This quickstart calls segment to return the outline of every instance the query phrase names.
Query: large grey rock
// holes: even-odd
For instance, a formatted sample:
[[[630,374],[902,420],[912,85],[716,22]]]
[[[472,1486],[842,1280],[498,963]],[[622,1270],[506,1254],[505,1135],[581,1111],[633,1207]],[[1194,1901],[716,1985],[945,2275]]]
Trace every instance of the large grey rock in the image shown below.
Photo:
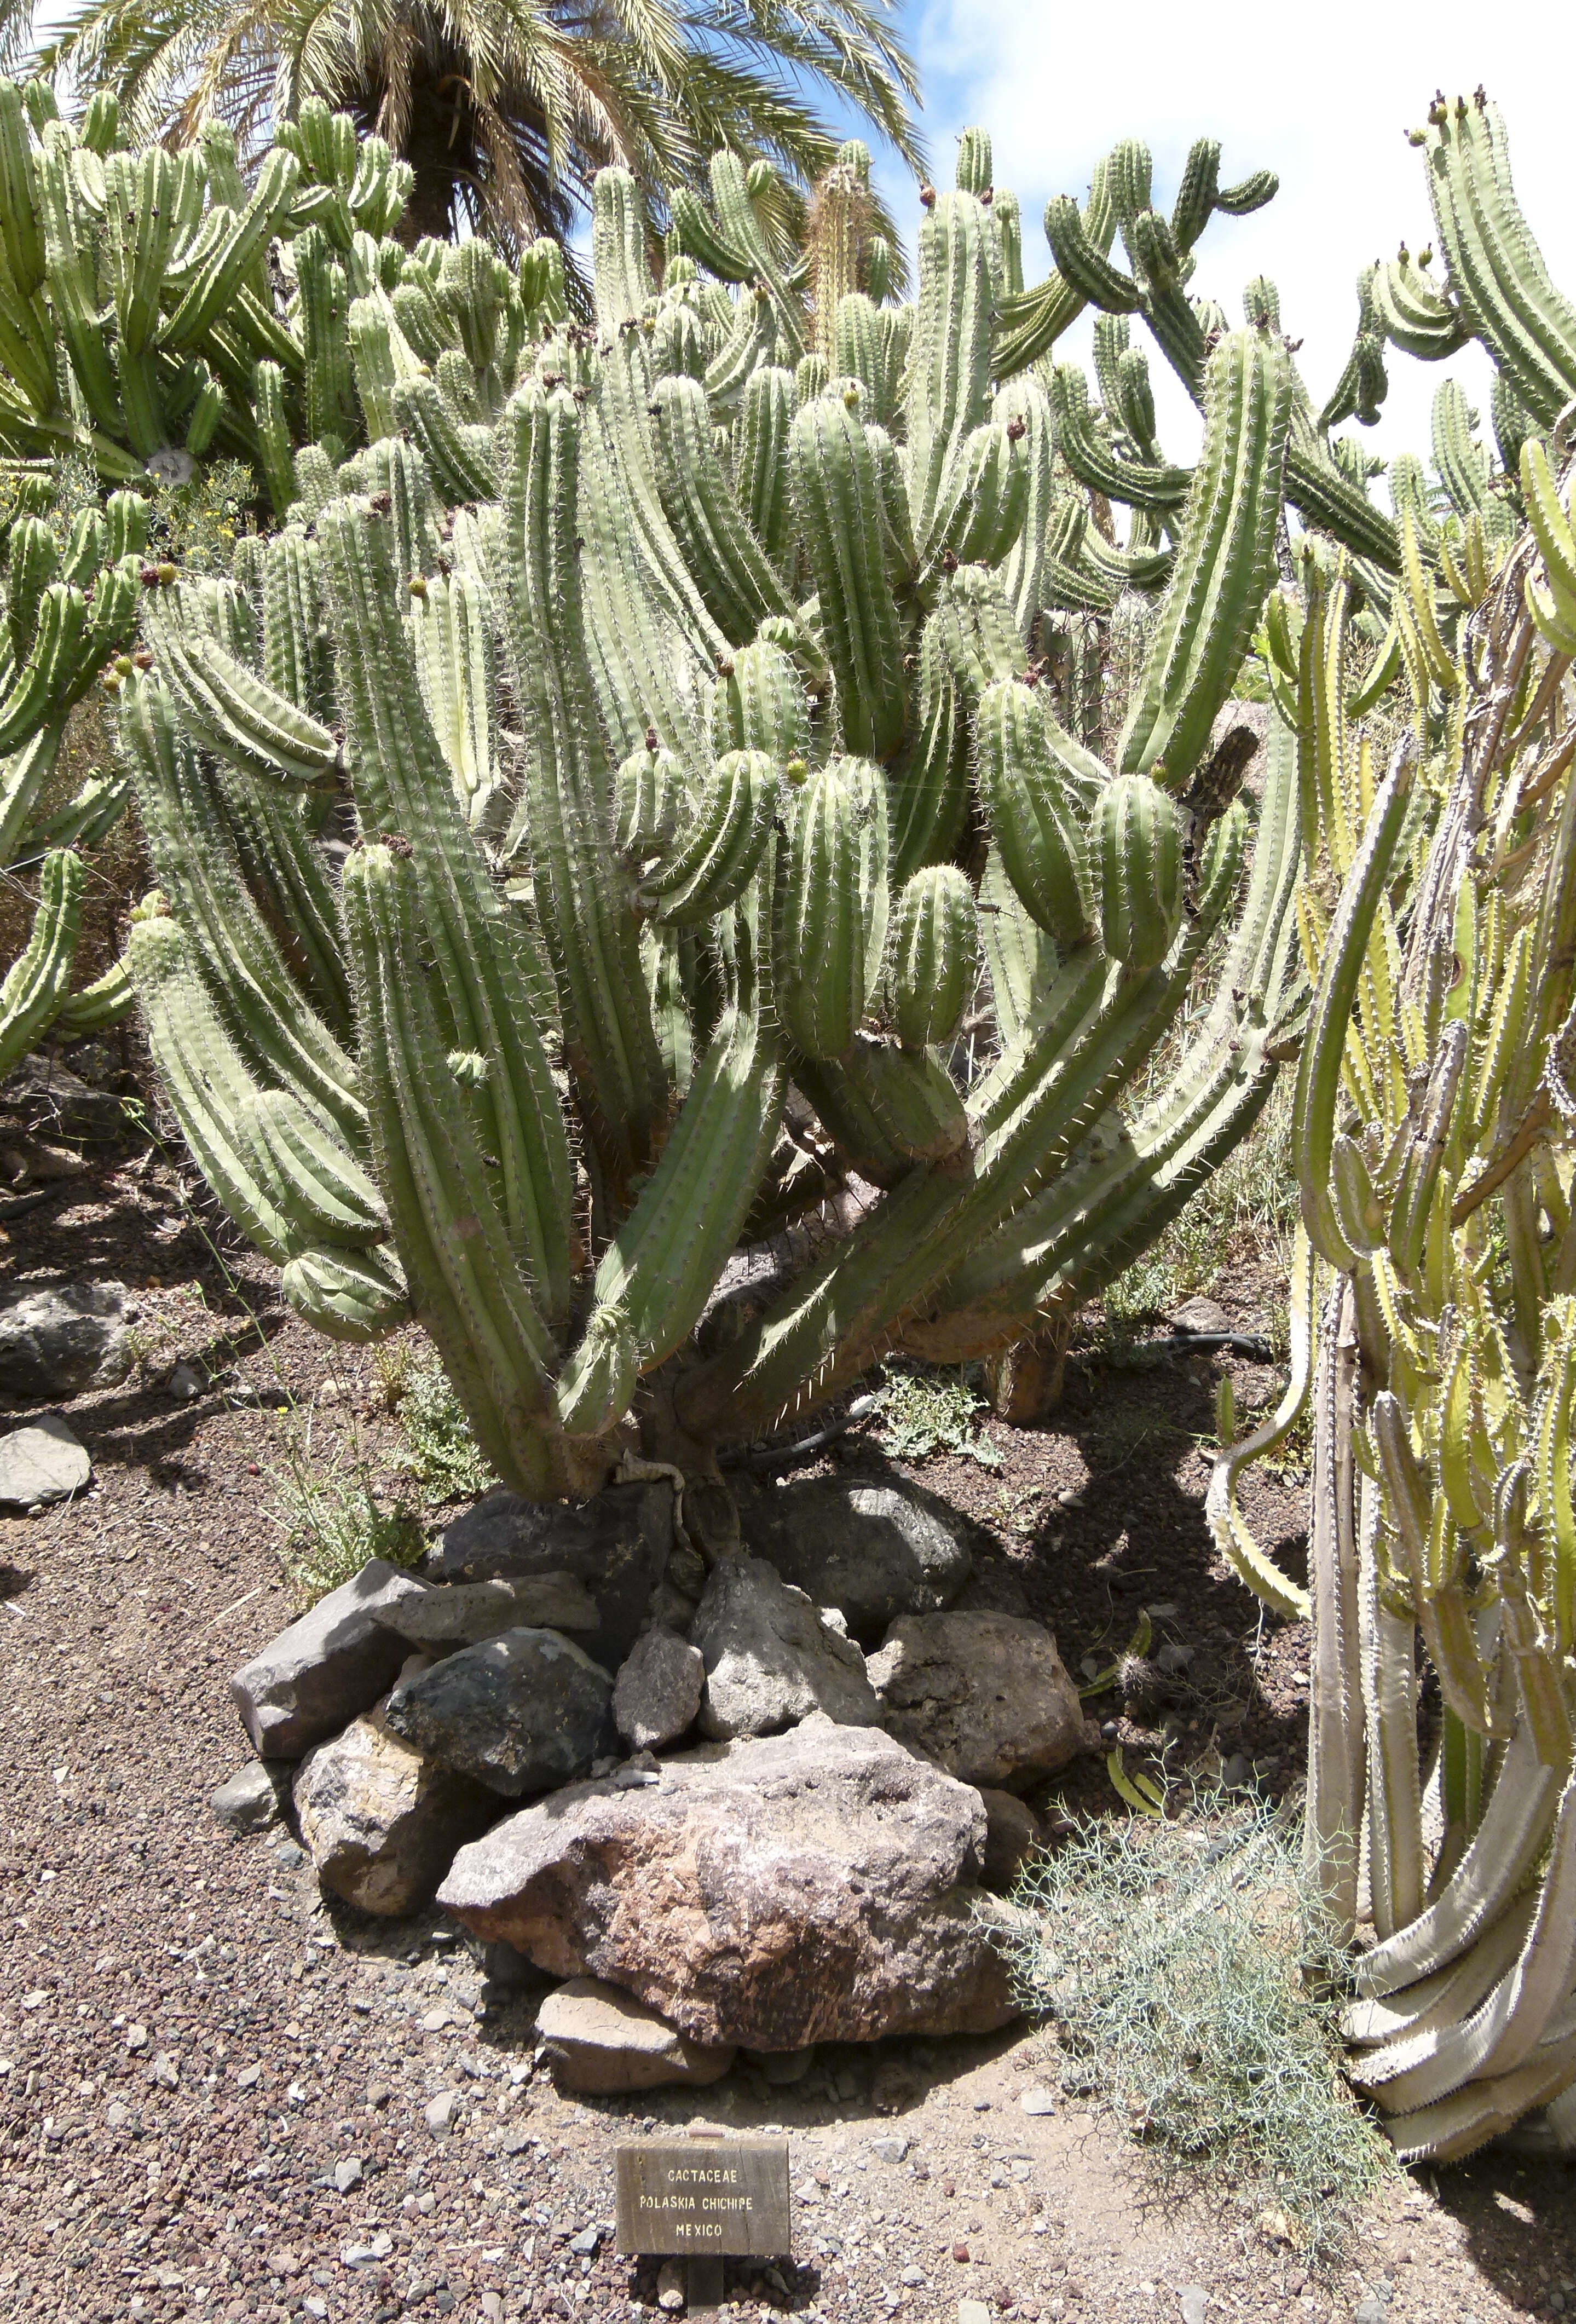
[[[611,1671],[620,1666],[640,1632],[652,1594],[667,1572],[673,1547],[672,1489],[665,1483],[611,1487],[584,1505],[531,1503],[503,1489],[492,1493],[446,1528],[424,1569],[435,1578],[458,1583],[569,1573],[582,1583],[596,1603],[597,1626],[576,1634],[590,1656]]]
[[[550,2070],[560,2086],[580,2093],[603,2095],[634,2092],[675,2083],[702,2086],[715,2082],[729,2071],[737,2052],[733,2044],[706,2048],[690,2042],[674,2026],[620,1987],[591,1978],[576,1978],[558,1987],[545,1998],[536,2015],[536,2033],[547,2049]]]
[[[1003,1960],[989,1939],[978,1876],[987,1822],[979,1794],[911,1755],[878,1729],[839,1726],[817,1713],[783,1736],[705,1748],[664,1762],[659,1784],[623,1790],[610,1780],[577,1784],[508,1818],[457,1856],[438,1901],[484,1939],[506,1938],[553,1975],[592,1975],[627,1988],[697,2043],[788,2052],[824,2040],[871,2041],[885,2035],[988,2032],[1014,2015]]]
[[[136,1351],[131,1325],[138,1309],[123,1283],[58,1286],[12,1294],[0,1307],[0,1391],[19,1401],[42,1401],[115,1386],[126,1378],[134,1366]]]
[[[577,1645],[553,1629],[517,1628],[453,1655],[393,1690],[384,1712],[389,1728],[414,1748],[506,1796],[516,1797],[571,1782],[614,1743],[611,1714],[612,1678]]]
[[[653,1749],[677,1740],[688,1731],[697,1715],[705,1682],[705,1664],[699,1648],[670,1630],[658,1627],[640,1637],[617,1674],[613,1699],[613,1713],[619,1734],[632,1749]]]
[[[842,1725],[876,1725],[881,1710],[865,1673],[863,1654],[840,1627],[840,1617],[823,1615],[803,1591],[784,1582],[772,1565],[757,1557],[737,1557],[718,1561],[708,1579],[690,1634],[704,1660],[707,1678],[700,1712],[701,1731],[714,1741],[776,1733],[819,1709]]]
[[[891,1734],[966,1783],[1017,1791],[1065,1766],[1083,1744],[1083,1719],[1078,1691],[1063,1665],[1051,1634],[1036,1621],[986,1610],[900,1617],[867,1667]]]
[[[379,1618],[401,1600],[424,1594],[424,1585],[382,1559],[374,1559],[277,1637],[232,1677],[232,1693],[255,1749],[264,1757],[298,1758],[374,1703],[392,1685],[410,1650],[406,1642]]]
[[[940,1610],[950,1604],[969,1580],[972,1562],[965,1526],[945,1505],[909,1482],[896,1486],[850,1483],[835,1479],[812,1479],[764,1492],[741,1504],[741,1531],[745,1550],[768,1560],[786,1581],[804,1591],[816,1605],[838,1608],[853,1637],[866,1648],[880,1643],[891,1621],[901,1614]]]
[[[56,1415],[44,1415],[39,1421],[0,1436],[0,1506],[24,1509],[58,1503],[86,1489],[91,1478],[90,1456],[66,1423]]]
[[[127,1137],[133,1126],[119,1098],[111,1092],[96,1088],[59,1061],[36,1051],[17,1066],[0,1089],[0,1104],[23,1120],[30,1130],[99,1144]]]
[[[287,1791],[281,1766],[253,1759],[209,1794],[209,1806],[217,1821],[240,1837],[275,1827],[283,1821],[283,1799]]]
[[[581,1633],[597,1629],[600,1620],[597,1606],[581,1582],[567,1572],[558,1572],[529,1579],[499,1579],[429,1590],[405,1598],[387,1610],[387,1624],[412,1645],[441,1650],[476,1644],[512,1628],[531,1626]]]
[[[478,1836],[498,1814],[497,1796],[474,1781],[425,1757],[390,1730],[381,1705],[312,1751],[296,1772],[293,1787],[300,1830],[322,1886],[364,1913],[403,1917],[428,1905],[459,1845]]]

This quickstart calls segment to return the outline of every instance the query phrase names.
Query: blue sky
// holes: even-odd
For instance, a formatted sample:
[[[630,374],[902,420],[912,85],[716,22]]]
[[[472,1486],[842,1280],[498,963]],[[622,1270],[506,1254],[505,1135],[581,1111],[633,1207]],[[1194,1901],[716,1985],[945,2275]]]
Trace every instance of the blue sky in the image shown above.
[[[1507,115],[1517,190],[1555,279],[1576,300],[1576,211],[1571,166],[1576,14],[1536,0],[1505,5],[1328,0],[1318,10],[1266,8],[1259,0],[1205,0],[1191,7],[1144,0],[1064,8],[1049,0],[908,0],[906,31],[922,71],[923,127],[937,183],[951,183],[956,133],[976,122],[993,134],[995,181],[1016,191],[1024,208],[1026,274],[1037,281],[1050,267],[1039,219],[1051,192],[1084,192],[1092,163],[1122,134],[1143,136],[1155,153],[1157,201],[1168,207],[1189,142],[1205,133],[1221,139],[1226,183],[1265,163],[1279,171],[1282,189],[1264,211],[1246,219],[1214,218],[1200,247],[1196,285],[1239,319],[1241,285],[1262,272],[1278,282],[1288,336],[1305,340],[1299,360],[1316,402],[1327,394],[1349,353],[1356,318],[1355,280],[1361,264],[1433,238],[1422,161],[1403,133],[1421,122],[1435,86],[1469,92],[1481,81]],[[1428,410],[1442,370],[1390,352],[1391,393],[1369,441],[1379,455],[1427,447]],[[1197,431],[1184,398],[1150,347],[1164,440],[1173,458],[1191,457]],[[880,167],[900,220],[917,216],[916,194],[902,171]],[[1486,401],[1488,366],[1473,349],[1453,364],[1476,401]],[[1087,323],[1062,346],[1086,355]]]

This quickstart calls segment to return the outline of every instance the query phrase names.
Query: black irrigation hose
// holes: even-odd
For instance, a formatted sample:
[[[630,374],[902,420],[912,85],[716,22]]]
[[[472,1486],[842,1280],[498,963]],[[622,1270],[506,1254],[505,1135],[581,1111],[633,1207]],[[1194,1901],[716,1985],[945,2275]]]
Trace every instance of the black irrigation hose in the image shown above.
[[[1149,1342],[1072,1351],[1067,1360],[1070,1363],[1133,1365],[1165,1360],[1175,1355],[1212,1351],[1228,1351],[1250,1356],[1261,1361],[1274,1361],[1274,1350],[1263,1336],[1229,1332],[1188,1333]]]
[[[880,1396],[874,1393],[855,1398],[839,1420],[795,1444],[781,1447],[761,1446],[746,1447],[720,1454],[719,1466],[758,1471],[778,1471],[802,1465],[815,1458],[828,1445],[878,1408]]]
[[[60,1182],[55,1182],[42,1187],[19,1195],[0,1198],[0,1219],[15,1217],[40,1206],[59,1191]]]

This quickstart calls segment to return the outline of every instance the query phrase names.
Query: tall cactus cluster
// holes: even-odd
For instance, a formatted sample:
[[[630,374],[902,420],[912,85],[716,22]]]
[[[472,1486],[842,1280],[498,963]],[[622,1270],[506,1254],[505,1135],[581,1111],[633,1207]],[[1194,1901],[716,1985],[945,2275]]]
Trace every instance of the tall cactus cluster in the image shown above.
[[[363,407],[350,385],[358,333],[387,364],[377,334],[387,262],[373,241],[397,219],[410,187],[410,169],[317,104],[286,129],[250,189],[243,181],[232,133],[216,122],[185,152],[124,150],[114,97],[97,96],[76,127],[61,117],[47,83],[0,81],[0,469],[8,514],[0,643],[0,867],[40,877],[32,939],[0,984],[0,1074],[44,1035],[95,1030],[130,1006],[124,971],[77,993],[69,991],[86,868],[76,850],[92,847],[117,820],[130,795],[124,776],[99,773],[59,810],[40,809],[73,706],[135,637],[140,556],[148,541],[147,475],[179,480],[210,457],[237,457],[280,491],[279,515],[296,495],[293,448],[338,431],[341,452],[365,439]],[[59,463],[75,457],[98,475],[108,498],[65,526],[51,518]],[[530,259],[530,288],[550,300],[563,275],[555,244]],[[513,305],[516,336],[526,328],[519,285],[498,301]]]
[[[1313,993],[1301,1054],[1293,1133],[1304,1222],[1294,1274],[1295,1376],[1273,1421],[1222,1454],[1209,1496],[1216,1537],[1247,1581],[1280,1611],[1313,1614],[1309,1837],[1338,1923],[1369,1932],[1347,2020],[1353,2080],[1375,2099],[1404,2158],[1456,2158],[1512,2126],[1530,2151],[1576,2153],[1576,1515],[1571,1471],[1576,1410],[1576,545],[1565,436],[1576,392],[1576,314],[1553,290],[1512,193],[1501,124],[1480,96],[1433,107],[1423,145],[1449,275],[1441,286],[1405,255],[1368,282],[1390,337],[1428,356],[1479,334],[1495,357],[1499,470],[1473,440],[1464,401],[1448,383],[1435,406],[1436,493],[1414,466],[1394,478],[1404,554],[1384,648],[1355,656],[1347,566],[1311,558],[1304,593],[1272,600],[1264,641],[1278,697],[1297,733],[1304,847],[1297,916]],[[1253,1540],[1236,1495],[1240,1472],[1283,1437],[1312,1396],[1313,1443],[1309,1590],[1277,1570]],[[1362,719],[1378,703],[1399,742],[1382,770]]]
[[[1159,1229],[1262,1106],[1295,969],[1295,752],[1276,741],[1255,811],[1223,779],[1211,737],[1270,589],[1298,389],[1283,341],[1262,314],[1200,341],[1203,448],[1192,472],[1166,467],[1154,446],[1142,362],[1115,324],[1100,340],[1120,423],[1000,355],[1022,299],[1016,206],[992,185],[988,139],[963,140],[955,189],[925,194],[914,303],[892,304],[899,259],[873,228],[866,154],[851,145],[817,195],[801,248],[782,241],[770,174],[723,152],[655,244],[631,178],[606,171],[594,198],[594,316],[569,318],[555,254],[393,242],[398,172],[326,114],[284,131],[245,200],[225,197],[222,152],[126,154],[99,109],[73,133],[26,92],[5,112],[7,166],[43,226],[6,246],[12,290],[62,318],[60,426],[87,431],[106,468],[169,432],[189,385],[265,481],[279,524],[238,544],[230,578],[112,563],[140,601],[138,644],[109,669],[124,765],[160,881],[133,925],[126,956],[165,1090],[211,1189],[325,1332],[365,1339],[419,1315],[499,1475],[537,1498],[593,1490],[636,1448],[685,1473],[687,1525],[706,1549],[734,1536],[715,1452],[837,1390],[892,1349],[954,1359],[997,1350],[1108,1278]],[[1065,718],[1064,628],[1120,588],[1149,592],[1148,643],[1108,765]],[[1153,1104],[1127,1102],[1218,928],[1230,926],[1214,1001]],[[1100,514],[1065,447],[1089,441],[1141,515],[1124,549],[1074,540],[1070,503]],[[1208,170],[1189,197],[1190,232],[1267,188],[1220,194]],[[74,307],[50,205],[76,204]]]
[[[44,793],[60,755],[70,711],[98,681],[106,662],[135,635],[148,516],[143,500],[128,491],[112,493],[104,508],[84,508],[66,534],[41,512],[50,499],[46,478],[24,478],[19,496],[23,504],[9,524],[0,640],[0,868],[39,868],[39,899],[29,942],[0,982],[0,1075],[9,1070],[46,1031],[81,1034],[111,1022],[130,1006],[130,985],[119,966],[82,991],[69,989],[78,943],[85,868],[78,848],[91,848],[124,813],[131,787],[121,771],[91,773],[70,799],[51,809]]]

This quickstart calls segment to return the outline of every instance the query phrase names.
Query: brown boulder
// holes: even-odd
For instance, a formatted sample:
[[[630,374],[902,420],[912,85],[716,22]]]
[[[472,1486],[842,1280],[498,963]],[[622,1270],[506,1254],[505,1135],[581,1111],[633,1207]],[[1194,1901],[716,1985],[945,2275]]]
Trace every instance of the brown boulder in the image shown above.
[[[508,1818],[457,1857],[438,1900],[484,1939],[507,1939],[554,1976],[592,1976],[624,1987],[702,2046],[739,2043],[759,2051],[797,2050],[816,2042],[991,2031],[1015,2015],[1003,1964],[989,1936],[990,1901],[978,1885],[987,1820],[979,1794],[912,1755],[876,1729],[839,1726],[816,1712],[785,1735],[705,1748],[665,1762],[658,1782],[621,1789],[616,1778],[579,1784]]]

